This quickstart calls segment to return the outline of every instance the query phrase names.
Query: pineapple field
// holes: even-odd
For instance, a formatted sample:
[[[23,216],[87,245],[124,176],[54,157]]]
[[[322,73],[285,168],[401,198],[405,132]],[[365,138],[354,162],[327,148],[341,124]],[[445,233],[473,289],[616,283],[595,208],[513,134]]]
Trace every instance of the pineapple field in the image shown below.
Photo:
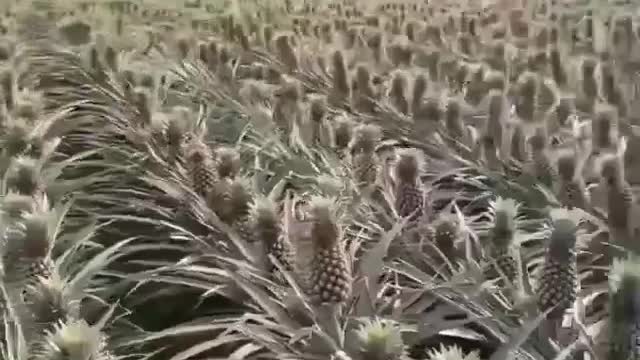
[[[640,360],[640,144],[640,4],[632,1],[314,0],[259,1],[259,0],[3,1],[0,12],[0,360]]]

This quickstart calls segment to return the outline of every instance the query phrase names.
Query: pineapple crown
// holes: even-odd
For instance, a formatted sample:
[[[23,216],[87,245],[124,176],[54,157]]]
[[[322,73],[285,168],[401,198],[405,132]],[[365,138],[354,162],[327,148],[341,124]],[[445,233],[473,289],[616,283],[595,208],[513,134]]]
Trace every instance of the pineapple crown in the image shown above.
[[[629,334],[630,329],[629,325],[634,326],[640,313],[640,260],[637,255],[632,255],[625,259],[615,259],[609,273],[609,336],[610,334],[609,358],[613,359],[632,358],[630,351],[635,351],[635,342]]]
[[[4,196],[0,202],[0,213],[5,216],[9,219],[14,220],[18,220],[22,218],[27,214],[35,210],[35,205],[32,197],[25,195],[18,194],[14,193],[9,193]]]
[[[542,151],[546,149],[548,144],[548,138],[546,132],[544,128],[540,128],[538,129],[537,129],[534,135],[533,134],[529,140],[529,143],[531,147],[531,148],[534,152],[538,152]]]
[[[533,72],[525,71],[520,77],[519,81],[518,94],[523,100],[528,102],[535,101],[535,99],[540,81],[539,75]]]
[[[592,122],[592,132],[593,142],[598,146],[608,146],[616,135],[618,119],[618,109],[608,104],[596,104],[595,116]]]
[[[48,277],[39,277],[36,283],[27,287],[27,304],[37,323],[46,324],[52,324],[64,319],[78,315],[79,305],[81,298],[82,292],[70,292],[66,282],[55,269]]]
[[[268,245],[271,245],[276,243],[281,232],[281,223],[277,208],[277,204],[267,197],[261,196],[254,201],[251,211],[251,216],[254,228],[259,239]]]
[[[354,131],[354,135],[352,140],[350,146],[352,152],[373,152],[378,144],[382,138],[382,129],[376,125],[368,124],[361,124],[356,127]]]
[[[335,202],[331,199],[323,197],[318,197],[311,199],[309,211],[310,219],[312,223],[311,236],[314,246],[321,249],[330,249],[340,244],[340,238],[341,236],[339,227],[337,223],[335,206]]]
[[[43,258],[48,255],[53,243],[52,234],[49,223],[52,214],[48,212],[33,212],[25,215],[23,222],[23,229],[24,233],[23,254],[30,258]]]
[[[413,92],[412,96],[414,102],[420,102],[426,93],[428,89],[428,81],[427,76],[423,74],[419,74],[414,80],[413,85]]]
[[[105,359],[102,353],[103,335],[99,327],[91,326],[83,320],[69,320],[68,322],[58,324],[52,332],[48,333],[47,346],[42,350],[41,357],[36,357],[39,359],[50,359],[63,358],[71,360],[101,360]]]
[[[465,354],[460,348],[456,346],[448,347],[445,345],[441,344],[438,350],[434,349],[429,352],[426,360],[482,360],[477,352],[472,352]]]
[[[578,162],[577,155],[575,151],[571,149],[562,149],[557,152],[557,167],[558,173],[563,180],[568,181],[574,180],[580,174],[578,170]]]
[[[349,81],[345,59],[343,54],[341,50],[336,50],[332,55],[332,65],[333,73],[332,71],[333,79],[334,83],[337,88],[347,93],[349,89]]]
[[[371,76],[371,72],[369,68],[366,64],[359,64],[356,68],[356,82],[358,89],[365,89],[369,87],[370,86]]]
[[[237,178],[232,181],[229,188],[230,200],[229,205],[233,219],[245,217],[250,215],[253,198],[248,181],[242,178]]]
[[[310,109],[310,113],[312,121],[318,123],[322,121],[324,117],[327,112],[327,105],[325,97],[318,97],[311,101]]]
[[[613,264],[609,273],[609,287],[612,294],[615,294],[621,291],[625,292],[628,291],[636,292],[640,291],[640,258],[636,255],[632,255],[624,259],[619,259],[621,258],[614,259]]]
[[[607,185],[612,186],[620,186],[625,180],[623,157],[616,154],[607,154],[597,159],[595,166],[596,168],[596,173],[599,173]]]
[[[194,164],[199,164],[206,163],[213,160],[213,156],[210,147],[201,140],[203,139],[195,138],[189,143],[186,154],[187,163]]]
[[[579,217],[578,213],[573,210],[569,210],[562,208],[555,208],[550,211],[550,216],[552,223],[552,227],[549,239],[550,241],[550,250],[560,250],[563,252],[568,249],[572,249],[576,246]]]
[[[405,347],[400,326],[397,322],[390,320],[377,318],[369,319],[362,319],[358,329],[356,329],[355,334],[359,342],[361,354],[368,359],[399,359],[405,354]]]
[[[505,77],[503,73],[499,71],[487,71],[484,76],[484,82],[488,85],[490,90],[498,90],[503,91],[506,87],[507,82]]]
[[[185,107],[177,106],[173,108],[172,107],[166,130],[166,134],[169,144],[176,146],[182,143],[184,135],[186,134],[188,126],[187,122],[191,117],[191,110]]]
[[[23,195],[34,195],[41,183],[41,165],[38,160],[30,157],[19,157],[14,159],[6,175],[6,179],[5,179],[7,187],[10,191],[15,191]]]
[[[334,128],[335,143],[338,148],[343,149],[348,147],[352,140],[352,136],[354,131],[354,124],[348,117],[342,116],[335,119]]]
[[[409,184],[416,184],[421,173],[424,171],[425,161],[423,153],[416,149],[402,149],[397,151],[395,164],[394,165],[394,174],[396,178],[400,183]]]
[[[488,109],[488,123],[493,124],[500,124],[504,118],[506,105],[506,100],[503,94],[496,90],[492,90],[489,92]]]
[[[232,178],[236,176],[239,172],[241,167],[241,162],[240,155],[237,150],[227,147],[221,147],[215,150],[215,157],[218,165],[216,165],[218,173],[221,178]]]
[[[390,89],[390,95],[400,97],[404,97],[408,84],[408,79],[406,73],[400,71],[396,71],[392,76],[391,84]]]
[[[493,226],[490,232],[492,241],[496,247],[508,247],[513,240],[513,237],[517,231],[517,220],[520,204],[513,199],[507,199],[498,197],[491,205],[494,215],[494,221]]]
[[[31,135],[30,126],[27,124],[26,119],[12,119],[4,129],[2,144],[2,148],[6,151],[8,156],[14,156],[24,152],[28,148]]]
[[[297,102],[302,100],[303,93],[302,88],[300,83],[295,81],[287,81],[282,84],[279,88],[277,88],[274,94],[278,98],[288,102]]]

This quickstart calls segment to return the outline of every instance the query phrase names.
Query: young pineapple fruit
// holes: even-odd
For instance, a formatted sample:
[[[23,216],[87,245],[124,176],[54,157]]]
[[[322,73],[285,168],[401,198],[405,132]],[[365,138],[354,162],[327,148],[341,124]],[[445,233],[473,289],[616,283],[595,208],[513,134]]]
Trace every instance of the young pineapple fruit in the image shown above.
[[[373,318],[375,319],[364,319],[358,329],[354,330],[358,345],[356,360],[403,360],[408,359],[401,331],[399,324],[391,320]]]
[[[578,154],[572,149],[567,151],[559,151],[557,155],[557,174],[558,172],[557,196],[561,203],[570,209],[577,208],[585,209],[590,205],[590,200],[586,190],[585,183],[579,165]]]
[[[350,263],[345,252],[344,245],[338,223],[335,217],[332,201],[322,198],[313,200],[310,207],[311,237],[313,249],[313,257],[311,261],[311,269],[309,294],[314,303],[319,304],[329,303],[334,304],[340,304],[346,302],[351,297],[352,277]]]
[[[255,200],[251,213],[251,220],[254,233],[257,239],[263,243],[266,247],[267,253],[271,255],[288,271],[294,271],[293,249],[289,241],[282,232],[281,221],[278,213],[277,204],[268,198],[264,197]]]
[[[549,149],[549,141],[546,133],[544,129],[538,129],[534,135],[529,139],[530,153],[529,163],[527,164],[529,174],[535,178],[537,182],[549,188],[553,186],[557,177],[556,169],[554,168]]]
[[[242,239],[248,242],[254,242],[257,240],[254,235],[251,224],[250,217],[251,206],[253,199],[249,186],[246,180],[239,178],[231,181],[229,189],[229,197],[228,212],[219,215],[222,220],[232,225],[232,227]]]
[[[209,195],[217,184],[219,180],[214,156],[210,148],[200,139],[193,139],[189,145],[187,151],[186,159],[188,174],[192,183],[194,191],[205,199]]]
[[[616,259],[609,275],[609,316],[609,327],[608,354],[602,358],[615,359],[640,359],[640,259],[636,256],[632,256],[626,259]]]
[[[549,311],[548,318],[555,319],[562,318],[566,310],[571,307],[576,299],[578,288],[576,242],[577,222],[569,211],[562,209],[554,209],[552,213],[552,229],[548,241],[548,245],[538,282],[538,308],[543,312]]]
[[[351,163],[357,183],[363,186],[374,184],[377,179],[379,162],[375,150],[382,137],[381,129],[377,126],[373,125],[363,125],[358,126],[355,130],[353,138],[350,145],[351,157]]]
[[[423,216],[424,211],[425,193],[420,175],[422,174],[424,166],[424,157],[422,153],[415,149],[399,150],[394,166],[394,173],[396,185],[395,191],[396,207],[399,216],[404,217],[409,217],[409,221],[415,221],[419,219]]]
[[[494,221],[488,233],[488,239],[490,243],[489,254],[491,258],[492,262],[490,270],[497,270],[498,276],[503,277],[513,283],[519,274],[515,240],[517,228],[518,205],[515,200],[509,199],[497,198],[492,205],[494,216]],[[488,277],[494,277],[493,271],[489,271]]]
[[[457,215],[451,214],[441,214],[431,223],[429,225],[426,230],[426,237],[429,243],[436,247],[439,251],[435,251],[434,256],[436,263],[453,262],[456,260],[459,254],[458,249],[458,245],[464,235],[462,225]]]
[[[219,178],[225,178],[234,179],[238,174],[240,170],[241,166],[241,162],[240,155],[237,150],[232,148],[226,147],[221,147],[215,150],[216,167],[218,174]]]

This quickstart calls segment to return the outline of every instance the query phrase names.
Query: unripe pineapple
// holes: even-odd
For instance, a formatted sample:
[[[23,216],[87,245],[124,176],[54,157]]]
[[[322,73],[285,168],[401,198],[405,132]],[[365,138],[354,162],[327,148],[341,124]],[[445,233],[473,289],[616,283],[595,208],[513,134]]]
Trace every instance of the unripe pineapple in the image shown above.
[[[186,163],[189,176],[194,188],[194,191],[201,196],[206,198],[219,181],[215,160],[210,148],[200,139],[194,139],[188,147],[186,157]]]
[[[488,238],[490,242],[489,254],[492,260],[491,268],[497,267],[497,272],[499,277],[503,276],[511,282],[515,281],[519,273],[518,266],[518,261],[516,257],[515,238],[517,230],[518,204],[515,200],[509,199],[498,198],[492,203],[492,208],[494,215],[494,220],[492,225],[488,232]],[[489,272],[489,276],[494,275]]]
[[[334,214],[333,205],[329,199],[316,199],[311,203],[310,218],[312,223],[311,234],[313,249],[313,257],[311,263],[311,273],[309,279],[309,295],[316,304],[332,303],[337,304],[346,302],[351,297],[352,276],[350,262],[347,257],[342,240],[341,233]]]
[[[533,175],[538,182],[549,188],[553,186],[557,177],[557,173],[550,156],[548,147],[549,143],[548,138],[544,130],[545,129],[538,129],[534,135],[529,139],[530,151],[531,149],[530,158],[530,162],[528,166],[531,175]]]
[[[551,49],[549,62],[551,68],[551,72],[553,79],[558,86],[558,87],[563,88],[567,86],[567,80],[568,78],[566,70],[563,63],[562,56],[558,48],[555,47]]]
[[[576,242],[577,222],[567,210],[555,208],[552,212],[552,229],[548,241],[548,245],[540,275],[537,292],[539,309],[544,312],[549,311],[548,317],[555,319],[561,318],[566,310],[571,307],[576,299],[579,283],[578,285]]]
[[[578,154],[574,151],[570,150],[568,151],[559,151],[557,155],[557,171],[558,175],[557,196],[561,203],[570,209],[577,208],[585,209],[589,204],[590,200],[586,191],[586,187],[579,167]]]
[[[610,300],[609,311],[609,324],[608,359],[640,359],[640,260],[635,255],[627,259],[616,259],[611,270],[609,277],[609,296]]]
[[[292,247],[287,238],[282,233],[281,223],[276,204],[268,198],[264,197],[256,200],[252,209],[251,216],[252,224],[256,238],[266,246],[267,252],[271,255],[283,266],[286,271],[294,271],[294,256]]]
[[[355,332],[358,344],[358,359],[367,360],[402,360],[407,359],[404,342],[399,324],[391,320],[377,319],[364,319],[359,327]]]
[[[372,125],[359,125],[354,131],[354,135],[350,145],[351,159],[351,163],[355,179],[358,183],[364,186],[374,184],[377,178],[379,162],[375,150],[382,138],[381,130],[378,126]]]
[[[423,170],[424,164],[424,157],[422,153],[414,149],[408,149],[404,150],[399,150],[397,154],[397,159],[394,165],[394,171],[396,186],[395,192],[396,204],[396,210],[401,217],[410,217],[410,220],[415,221],[423,216],[424,209],[425,195],[423,185],[420,176]]]

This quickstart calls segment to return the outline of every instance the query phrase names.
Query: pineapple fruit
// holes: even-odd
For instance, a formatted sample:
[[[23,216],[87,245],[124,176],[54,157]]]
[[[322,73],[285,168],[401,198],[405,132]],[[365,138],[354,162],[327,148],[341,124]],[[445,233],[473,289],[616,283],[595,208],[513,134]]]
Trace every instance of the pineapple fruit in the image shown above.
[[[566,310],[572,307],[577,295],[578,285],[576,244],[577,238],[577,223],[568,210],[556,209],[552,211],[552,229],[548,241],[548,245],[541,271],[537,289],[539,309],[544,312],[549,311],[548,318],[561,318]]]
[[[342,242],[342,238],[338,224],[334,214],[333,204],[327,199],[316,199],[311,203],[310,216],[312,224],[311,233],[311,238],[313,249],[313,257],[311,263],[311,272],[309,278],[309,295],[316,304],[340,304],[348,301],[351,295],[352,275],[349,261]]]
[[[394,172],[396,185],[395,191],[396,205],[396,210],[401,217],[409,217],[412,222],[422,217],[424,210],[425,195],[422,182],[420,176],[423,170],[424,162],[422,153],[414,149],[398,151],[394,168]]]
[[[493,204],[494,221],[488,232],[489,246],[489,254],[492,262],[491,269],[496,270],[499,277],[504,277],[511,282],[515,281],[519,273],[518,264],[518,260],[516,257],[515,239],[517,228],[518,204],[512,199],[497,198]],[[487,275],[490,277],[496,276],[490,271]]]

